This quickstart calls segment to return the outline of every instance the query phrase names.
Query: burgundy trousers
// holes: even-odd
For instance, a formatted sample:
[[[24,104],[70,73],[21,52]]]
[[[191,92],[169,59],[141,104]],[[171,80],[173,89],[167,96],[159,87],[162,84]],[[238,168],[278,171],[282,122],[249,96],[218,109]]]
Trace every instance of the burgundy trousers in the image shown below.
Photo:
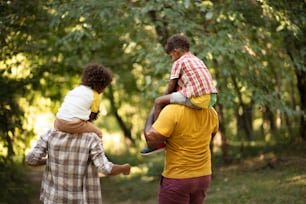
[[[205,199],[208,188],[211,182],[211,175],[207,175],[209,176],[204,176],[200,177],[183,179],[174,179],[162,177],[160,183],[159,196],[158,198],[159,204],[203,204]]]

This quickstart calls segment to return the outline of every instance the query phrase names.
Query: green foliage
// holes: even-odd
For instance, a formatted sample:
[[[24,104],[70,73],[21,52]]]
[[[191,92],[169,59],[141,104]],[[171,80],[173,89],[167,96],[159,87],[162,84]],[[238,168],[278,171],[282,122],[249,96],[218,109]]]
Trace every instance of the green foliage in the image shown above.
[[[1,96],[0,105],[0,141],[3,141],[4,145],[7,149],[6,153],[0,152],[0,156],[5,156],[11,158],[15,155],[14,146],[14,141],[17,135],[23,131],[22,123],[23,119],[23,112],[22,108],[18,105],[18,97],[25,92],[24,87],[23,89],[24,82],[19,80],[10,79],[6,77],[0,77],[0,86],[3,87],[0,91],[0,98]]]
[[[13,161],[13,155],[23,160],[23,153],[33,136],[33,128],[26,125],[33,120],[26,115],[34,106],[43,111],[55,113],[66,92],[78,84],[83,65],[92,62],[101,63],[111,68],[114,74],[112,89],[107,89],[102,97],[107,117],[101,116],[97,124],[111,132],[122,128],[117,121],[119,117],[134,139],[141,141],[144,121],[156,97],[164,93],[171,68],[171,61],[163,49],[167,38],[174,33],[184,32],[191,40],[191,51],[204,60],[212,74],[219,91],[217,109],[222,117],[220,123],[225,128],[221,130],[222,141],[229,144],[229,154],[234,161],[251,157],[262,151],[266,152],[276,140],[289,143],[305,137],[305,115],[306,104],[305,93],[305,35],[305,2],[299,0],[283,1],[262,0],[254,1],[235,1],[159,0],[151,1],[143,0],[133,1],[111,0],[73,0],[69,1],[51,0],[46,1],[30,0],[0,1],[0,87],[0,125],[1,187],[0,197],[9,203],[28,202],[24,177],[15,166],[5,160]],[[272,187],[279,184],[274,181],[280,177],[294,183],[294,178],[300,178],[289,165],[277,172],[262,171],[254,174],[248,174],[248,178],[255,177],[246,183],[241,183],[245,178],[239,175],[230,178],[239,191],[232,192],[233,197],[218,197],[225,184],[221,177],[216,179],[217,186],[212,186],[210,201],[215,202],[229,202],[238,198],[255,203],[268,202],[289,203],[288,198],[274,194],[268,198],[260,196],[264,193],[256,189],[268,189],[256,182],[261,179],[266,181],[265,185]],[[152,183],[159,185],[157,180],[163,162],[157,157],[149,161],[129,153],[126,158],[121,156],[113,157],[115,161],[122,162],[126,160],[147,170],[145,175],[139,174],[128,181],[114,180],[115,184],[129,183],[119,188],[124,200],[134,195],[144,201],[150,197],[150,187]],[[280,185],[283,196],[290,191],[291,198],[300,196],[299,185]],[[144,184],[148,190],[142,195],[138,194]],[[255,142],[261,142],[261,150],[251,145]],[[51,103],[48,107],[42,99],[50,99]],[[286,167],[290,168],[287,175],[282,174]],[[248,119],[253,127],[247,131]],[[158,189],[153,189],[154,197]],[[258,111],[259,106],[264,112]]]
[[[266,138],[276,130],[284,132],[294,140],[305,133],[302,128],[299,133],[293,135],[299,127],[304,127],[305,105],[305,42],[305,4],[300,1],[270,1],[266,0],[254,1],[198,1],[194,0],[118,1],[73,0],[69,1],[50,0],[46,1],[27,1],[1,1],[0,37],[1,49],[0,59],[1,85],[7,88],[1,89],[1,118],[3,122],[1,128],[1,145],[13,154],[13,146],[24,141],[29,141],[28,136],[22,136],[25,121],[23,108],[27,109],[31,106],[43,106],[39,99],[43,97],[51,100],[51,110],[44,110],[55,113],[66,91],[77,85],[84,65],[90,62],[101,63],[111,68],[114,74],[112,89],[107,89],[103,95],[107,114],[106,123],[102,116],[97,122],[102,128],[105,123],[110,128],[123,129],[131,133],[133,139],[141,139],[144,121],[156,97],[164,93],[172,63],[163,49],[167,38],[174,33],[184,32],[191,40],[191,51],[204,60],[212,74],[219,91],[217,108],[223,114],[224,135],[231,140]],[[247,125],[255,126],[255,121],[260,121],[261,125],[247,129]],[[258,112],[258,107],[263,107],[268,111],[264,113]],[[20,99],[27,100],[27,105],[21,106]],[[119,125],[112,125],[114,120]],[[249,137],[251,134],[258,138]],[[27,131],[33,131],[27,127]]]

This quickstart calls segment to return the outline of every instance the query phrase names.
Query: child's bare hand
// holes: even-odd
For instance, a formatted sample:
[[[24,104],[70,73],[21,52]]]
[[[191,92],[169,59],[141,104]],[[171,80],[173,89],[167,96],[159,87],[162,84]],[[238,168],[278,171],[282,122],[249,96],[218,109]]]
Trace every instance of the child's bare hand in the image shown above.
[[[92,112],[90,113],[89,120],[87,121],[91,122],[97,120],[97,119],[99,115],[100,111],[96,112],[98,113]]]

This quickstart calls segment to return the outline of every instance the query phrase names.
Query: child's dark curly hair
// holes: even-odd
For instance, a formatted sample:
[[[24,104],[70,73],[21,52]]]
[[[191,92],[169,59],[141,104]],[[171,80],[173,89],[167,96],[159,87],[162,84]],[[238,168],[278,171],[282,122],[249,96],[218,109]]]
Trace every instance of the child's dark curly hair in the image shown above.
[[[97,91],[105,89],[112,81],[112,74],[111,70],[107,68],[100,64],[91,63],[91,64],[86,65],[83,71],[83,73],[81,79],[81,84],[89,87]]]
[[[173,35],[169,38],[168,39],[165,48],[166,53],[168,54],[172,51],[177,48],[180,48],[184,50],[185,51],[189,51],[190,47],[190,44],[188,38],[183,35],[179,34],[174,34],[176,35]]]

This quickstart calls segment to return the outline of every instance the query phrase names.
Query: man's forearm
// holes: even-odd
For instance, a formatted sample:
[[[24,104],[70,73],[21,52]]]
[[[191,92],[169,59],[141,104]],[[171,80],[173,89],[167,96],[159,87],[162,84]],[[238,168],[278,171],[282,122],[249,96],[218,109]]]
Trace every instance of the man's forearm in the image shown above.
[[[44,158],[39,159],[35,158],[33,154],[32,155],[31,153],[27,155],[26,158],[26,163],[30,166],[38,166],[45,165],[47,160],[48,159]]]
[[[27,154],[26,159],[25,159],[27,164],[31,166],[38,166],[45,165],[47,160],[46,158],[47,156],[47,150],[48,146],[47,144],[48,138],[53,129],[50,129],[45,132],[46,133],[41,134],[37,143],[33,149]]]
[[[154,148],[158,147],[158,146],[166,141],[166,137],[165,137],[158,133],[155,129],[151,127],[150,129],[145,132],[146,141],[149,148]]]

